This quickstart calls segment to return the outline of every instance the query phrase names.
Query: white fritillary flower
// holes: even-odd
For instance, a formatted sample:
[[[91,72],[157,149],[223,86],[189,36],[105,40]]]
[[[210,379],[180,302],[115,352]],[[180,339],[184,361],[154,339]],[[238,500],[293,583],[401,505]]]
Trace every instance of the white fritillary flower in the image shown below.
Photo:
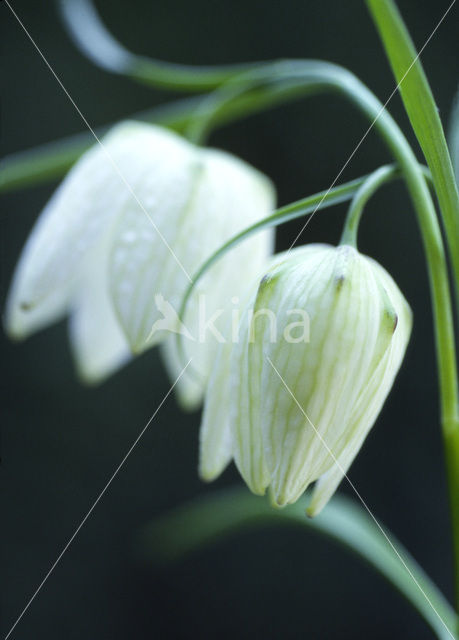
[[[209,382],[201,430],[201,475],[209,481],[217,476],[232,457],[249,488],[256,494],[264,494],[268,486],[274,504],[280,505],[295,502],[312,482],[316,481],[308,513],[316,515],[329,500],[347,471],[378,415],[389,392],[402,361],[410,335],[412,320],[410,308],[392,278],[378,263],[346,245],[336,247],[314,244],[275,257],[248,303],[241,324],[240,340],[237,344],[225,343],[220,347]]]
[[[117,126],[97,145],[83,155],[69,173],[41,214],[27,242],[17,267],[7,305],[6,326],[11,337],[22,338],[68,314],[70,318],[70,336],[78,371],[85,381],[96,382],[111,374],[132,356],[160,342],[171,377],[175,378],[181,369],[174,347],[172,332],[180,330],[177,312],[189,281],[204,261],[231,236],[267,215],[274,206],[274,191],[270,180],[244,162],[225,152],[197,147],[172,132],[157,126],[136,122],[126,122]],[[204,295],[208,314],[225,307],[232,296],[238,295],[241,283],[257,273],[271,251],[272,233],[268,230],[248,240],[212,268],[200,284],[190,306],[185,333],[191,338],[187,347],[204,377],[202,381],[183,375],[178,390],[183,404],[193,406],[200,401],[217,342],[210,339],[202,343],[194,336],[197,296]]]

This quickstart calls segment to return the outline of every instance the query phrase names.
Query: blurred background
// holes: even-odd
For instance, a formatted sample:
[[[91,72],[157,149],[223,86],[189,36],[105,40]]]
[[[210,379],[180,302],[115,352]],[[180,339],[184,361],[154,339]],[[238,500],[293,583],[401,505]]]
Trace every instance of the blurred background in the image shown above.
[[[267,528],[237,535],[161,569],[139,559],[134,542],[141,527],[170,508],[216,488],[202,484],[196,474],[199,413],[184,415],[170,397],[17,627],[15,638],[216,638],[432,638],[432,632],[382,578],[344,550],[306,532]],[[75,379],[67,341],[67,329],[64,322],[20,344],[11,344],[2,333],[3,459],[4,494],[3,505],[3,629],[7,632],[170,386],[155,350],[148,352],[96,389],[82,387]],[[451,557],[445,479],[439,426],[431,314],[426,273],[415,216],[402,184],[392,184],[376,196],[363,219],[359,248],[381,262],[395,278],[415,311],[414,331],[406,359],[394,389],[349,475],[376,516],[396,534],[450,598],[452,594]],[[127,3],[99,0],[96,4],[109,28],[130,50],[167,60],[192,64],[215,64],[290,57],[314,57],[341,63],[355,73],[385,102],[395,84],[363,1],[319,0],[233,0],[224,4],[208,0],[137,0]],[[268,174],[277,185],[280,205],[329,187],[369,124],[347,104],[336,97],[320,96],[284,106],[229,126],[213,134],[210,144],[232,151]],[[84,130],[84,124],[4,3],[0,4],[4,82],[1,147],[2,156]],[[173,94],[147,88],[98,69],[76,51],[61,25],[53,1],[15,0],[10,2],[93,128],[174,98]],[[2,220],[2,309],[15,263],[32,224],[55,188],[55,183],[3,196]],[[422,58],[445,123],[459,79],[459,9],[455,6],[426,49]],[[422,46],[450,2],[400,0],[399,5],[418,48]],[[342,180],[362,175],[390,158],[375,134],[371,132],[345,171]],[[318,212],[302,237],[303,242],[339,240],[345,206]],[[278,230],[278,249],[287,248],[303,224],[297,221]],[[390,110],[415,144],[398,95],[390,102]],[[242,482],[232,466],[215,485],[220,487]],[[344,482],[339,491],[352,493]]]

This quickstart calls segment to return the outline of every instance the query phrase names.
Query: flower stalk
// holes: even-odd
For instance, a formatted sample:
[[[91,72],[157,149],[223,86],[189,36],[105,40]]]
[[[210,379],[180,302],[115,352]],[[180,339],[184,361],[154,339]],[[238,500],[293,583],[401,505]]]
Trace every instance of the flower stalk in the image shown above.
[[[357,248],[357,238],[358,228],[363,211],[368,201],[377,190],[385,183],[396,175],[397,171],[397,167],[393,165],[386,165],[379,168],[374,172],[370,174],[355,194],[351,202],[346,218],[340,242],[340,244],[347,244]]]

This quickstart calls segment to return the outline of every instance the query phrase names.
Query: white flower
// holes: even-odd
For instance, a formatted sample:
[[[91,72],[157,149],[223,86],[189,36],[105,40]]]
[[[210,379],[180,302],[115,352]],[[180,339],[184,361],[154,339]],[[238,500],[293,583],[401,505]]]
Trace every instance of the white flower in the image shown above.
[[[248,303],[241,325],[241,339],[233,348],[229,342],[221,346],[209,381],[201,430],[201,475],[209,481],[219,474],[233,455],[242,477],[254,493],[263,494],[268,486],[274,503],[282,505],[296,501],[311,483],[316,481],[308,513],[316,515],[329,500],[354,459],[383,405],[402,361],[409,338],[412,321],[410,308],[392,278],[379,264],[347,245],[336,247],[314,244],[275,257]]]
[[[83,155],[57,190],[40,216],[27,242],[16,270],[7,305],[6,327],[12,337],[23,338],[65,315],[70,314],[70,337],[78,369],[83,379],[94,382],[103,379],[135,354],[161,341],[170,375],[175,379],[182,367],[175,353],[172,331],[177,331],[177,313],[189,280],[205,260],[231,236],[268,214],[274,206],[274,190],[269,180],[244,162],[222,151],[199,148],[166,129],[138,122],[125,122],[116,127],[96,146]],[[231,296],[238,295],[241,282],[258,272],[271,250],[272,232],[263,232],[239,246],[210,270],[197,287],[197,293],[204,294],[208,314],[226,305]],[[194,367],[205,374],[209,369],[217,343],[211,340],[199,345],[189,340]],[[180,381],[179,394],[184,404],[193,405],[200,401],[205,381],[197,381],[185,375]],[[191,301],[187,319],[191,335],[196,324],[197,295]]]

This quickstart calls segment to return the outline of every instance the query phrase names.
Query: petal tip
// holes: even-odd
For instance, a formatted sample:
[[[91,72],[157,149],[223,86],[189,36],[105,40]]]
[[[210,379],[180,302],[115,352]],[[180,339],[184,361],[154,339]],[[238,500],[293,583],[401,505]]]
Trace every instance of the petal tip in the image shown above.
[[[17,312],[13,312],[10,310],[6,315],[3,321],[3,325],[5,333],[10,340],[16,342],[20,342],[27,338],[29,334],[26,328],[25,323],[21,321],[21,314]]]
[[[311,519],[312,519],[318,515],[321,511],[323,507],[324,506],[319,507],[311,504],[306,508],[305,512],[307,517]]]
[[[199,466],[198,473],[201,480],[207,483],[214,481],[219,475],[221,471],[215,468],[211,467],[207,467]]]

